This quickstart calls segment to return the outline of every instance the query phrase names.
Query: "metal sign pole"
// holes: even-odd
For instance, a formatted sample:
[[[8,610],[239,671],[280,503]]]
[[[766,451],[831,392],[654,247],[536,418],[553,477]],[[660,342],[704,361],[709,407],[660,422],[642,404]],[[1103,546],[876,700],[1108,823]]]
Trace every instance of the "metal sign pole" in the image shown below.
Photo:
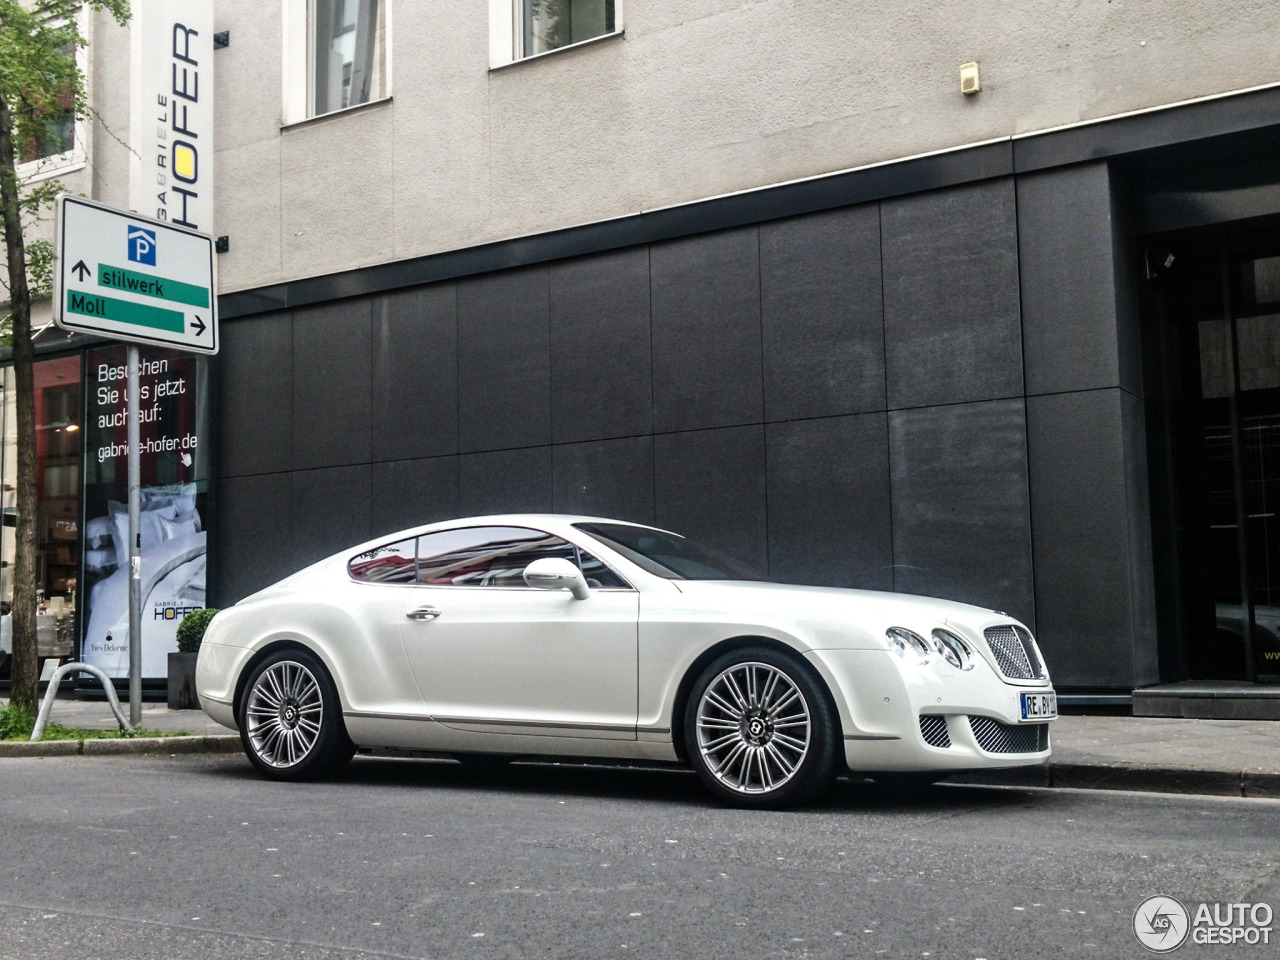
[[[136,345],[129,344],[127,350],[127,406],[129,575],[128,586],[129,630],[129,679],[130,725],[136,728],[141,723],[141,601],[140,510],[140,426],[139,352]]]

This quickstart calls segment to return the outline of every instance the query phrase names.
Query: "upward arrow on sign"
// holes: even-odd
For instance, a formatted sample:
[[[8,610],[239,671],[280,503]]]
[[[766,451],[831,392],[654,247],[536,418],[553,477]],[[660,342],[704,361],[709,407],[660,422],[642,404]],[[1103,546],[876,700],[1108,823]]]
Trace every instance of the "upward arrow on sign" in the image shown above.
[[[91,274],[92,270],[85,264],[83,260],[79,260],[71,269],[73,273],[77,274],[81,282],[85,280],[87,276]]]

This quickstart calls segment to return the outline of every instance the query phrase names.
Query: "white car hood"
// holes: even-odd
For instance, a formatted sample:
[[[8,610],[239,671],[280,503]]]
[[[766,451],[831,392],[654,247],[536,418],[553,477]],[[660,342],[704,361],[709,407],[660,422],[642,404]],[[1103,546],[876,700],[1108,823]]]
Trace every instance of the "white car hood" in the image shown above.
[[[855,613],[908,627],[924,619],[947,624],[963,623],[978,630],[992,623],[1018,622],[1016,618],[985,608],[949,600],[891,592],[746,581],[707,581],[682,580],[671,582],[688,597],[742,611],[787,613],[792,616],[802,611],[808,619],[831,618],[844,619]]]

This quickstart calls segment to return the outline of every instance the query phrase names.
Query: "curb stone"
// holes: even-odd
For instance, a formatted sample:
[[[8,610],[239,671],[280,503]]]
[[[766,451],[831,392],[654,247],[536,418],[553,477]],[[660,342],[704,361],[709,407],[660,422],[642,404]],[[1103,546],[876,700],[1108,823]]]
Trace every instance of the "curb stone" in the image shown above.
[[[238,735],[211,736],[150,737],[49,741],[0,741],[0,758],[23,757],[56,757],[80,755],[98,756],[117,755],[154,755],[208,753],[237,753],[243,749]]]
[[[950,782],[1007,786],[1025,786],[1169,793],[1242,797],[1280,798],[1280,774],[1243,771],[1215,770],[1127,764],[1050,763],[1037,766],[999,770],[966,772],[949,778]]]

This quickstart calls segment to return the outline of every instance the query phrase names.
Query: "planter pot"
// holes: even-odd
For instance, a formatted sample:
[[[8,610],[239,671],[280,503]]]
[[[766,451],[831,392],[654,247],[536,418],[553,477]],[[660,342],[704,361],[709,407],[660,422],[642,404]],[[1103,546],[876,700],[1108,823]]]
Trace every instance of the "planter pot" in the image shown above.
[[[167,701],[169,709],[200,709],[196,692],[195,673],[198,653],[168,653],[168,676]]]

